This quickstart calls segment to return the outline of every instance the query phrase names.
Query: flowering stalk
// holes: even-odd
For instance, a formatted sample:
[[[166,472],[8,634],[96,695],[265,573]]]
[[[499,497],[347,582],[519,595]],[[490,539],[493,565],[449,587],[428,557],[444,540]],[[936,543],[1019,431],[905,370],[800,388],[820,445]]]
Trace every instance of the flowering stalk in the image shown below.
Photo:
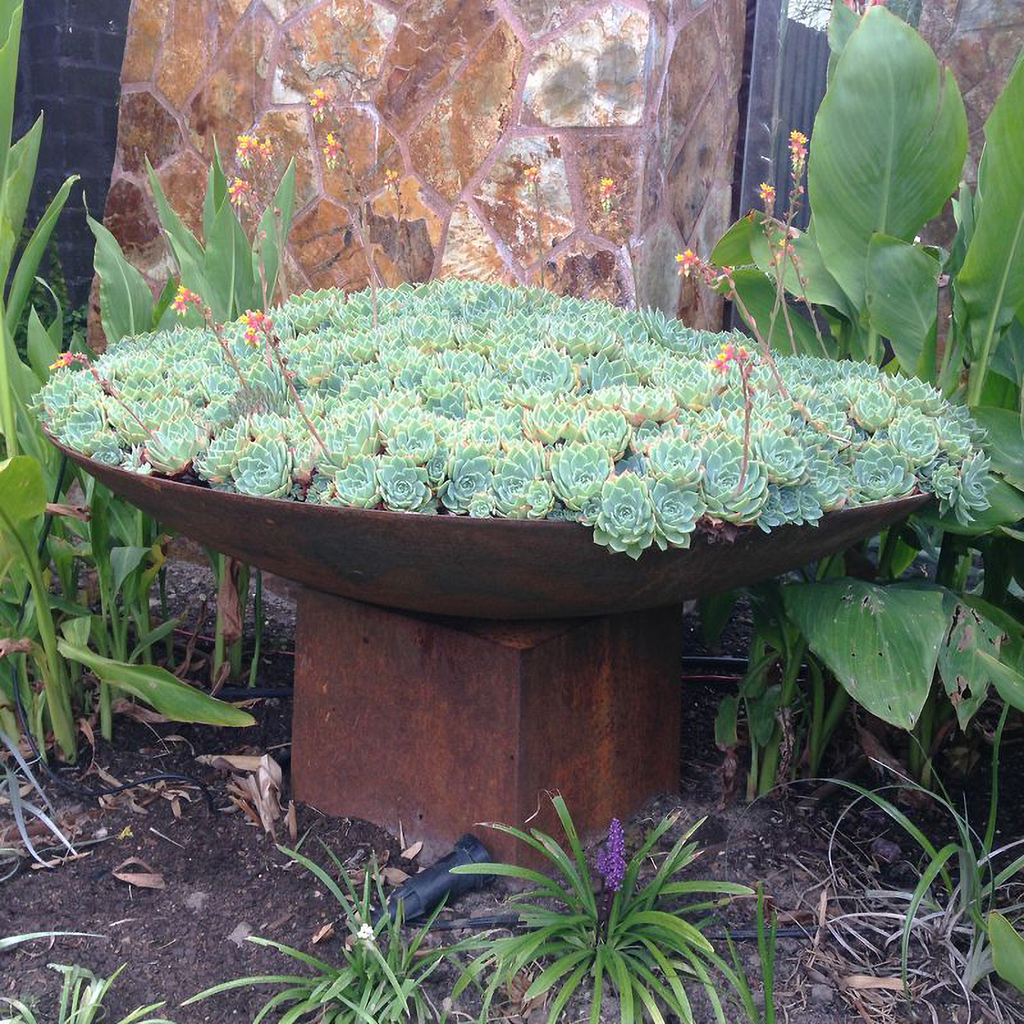
[[[523,176],[530,189],[534,206],[535,226],[537,237],[539,264],[538,273],[541,287],[544,287],[544,261],[545,249],[543,239],[542,212],[542,201],[540,189],[540,169],[539,165],[534,164],[527,167],[523,172]]]
[[[749,462],[751,415],[753,402],[753,387],[750,380],[754,367],[754,358],[745,348],[736,346],[729,341],[722,345],[718,355],[711,365],[712,369],[719,373],[727,373],[731,365],[736,365],[739,370],[744,401],[744,420],[743,451],[740,475],[734,494],[742,493]]]
[[[223,333],[223,325],[214,321],[210,307],[206,306],[199,295],[184,286],[180,286],[171,307],[178,316],[185,316],[189,309],[193,307],[200,311],[208,328],[213,332],[225,355],[237,376],[245,393],[251,396],[251,389]]]
[[[147,435],[152,439],[153,433],[131,408],[118,390],[111,381],[101,376],[85,354],[67,351],[60,354],[54,363],[50,365],[50,370],[66,369],[76,364],[81,365],[89,371],[100,387],[102,392],[116,400]]]
[[[627,867],[625,856],[625,837],[621,823],[617,818],[613,818],[609,825],[607,841],[603,849],[598,852],[596,859],[597,869],[602,878],[602,890],[600,904],[599,924],[602,928],[608,925],[615,894],[621,890]]]

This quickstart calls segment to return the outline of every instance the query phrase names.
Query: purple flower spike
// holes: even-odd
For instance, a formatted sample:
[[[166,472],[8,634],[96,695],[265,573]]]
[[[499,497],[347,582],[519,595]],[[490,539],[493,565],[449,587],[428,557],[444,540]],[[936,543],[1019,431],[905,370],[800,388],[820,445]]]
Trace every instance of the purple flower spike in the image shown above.
[[[598,852],[596,860],[597,868],[603,879],[606,890],[617,893],[622,887],[626,869],[624,832],[620,820],[613,818],[609,827],[607,842],[604,849]]]

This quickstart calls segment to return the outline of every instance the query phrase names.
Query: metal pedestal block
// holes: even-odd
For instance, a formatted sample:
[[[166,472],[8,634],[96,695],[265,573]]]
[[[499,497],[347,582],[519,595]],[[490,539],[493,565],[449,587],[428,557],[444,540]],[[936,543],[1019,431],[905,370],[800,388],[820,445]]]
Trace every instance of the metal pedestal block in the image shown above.
[[[560,834],[547,794],[561,792],[583,836],[602,834],[612,816],[626,817],[655,795],[676,789],[679,778],[681,618],[679,607],[586,619],[507,622],[449,618],[394,611],[303,588],[299,599],[292,760],[293,795],[329,814],[361,817],[397,833],[400,822],[407,840],[421,839],[435,853],[481,822],[498,822]],[[498,860],[530,861],[529,850],[495,830],[475,829]]]

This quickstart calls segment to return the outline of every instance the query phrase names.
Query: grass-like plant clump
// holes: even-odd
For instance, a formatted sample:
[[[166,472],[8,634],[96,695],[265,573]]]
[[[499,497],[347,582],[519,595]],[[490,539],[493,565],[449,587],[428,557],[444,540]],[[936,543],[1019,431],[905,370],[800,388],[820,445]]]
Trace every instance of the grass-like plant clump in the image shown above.
[[[175,329],[124,340],[83,370],[84,357],[70,358],[40,393],[41,412],[50,431],[75,451],[133,472],[183,477],[247,495],[367,509],[571,521],[592,527],[596,542],[637,558],[647,547],[687,547],[698,524],[756,525],[766,531],[784,524],[815,524],[825,512],[931,491],[964,522],[987,505],[988,461],[978,447],[983,436],[967,415],[927,384],[858,363],[749,353],[741,336],[694,331],[653,311],[633,312],[525,288],[447,281],[353,296],[329,290],[295,297],[270,314],[251,313],[228,325],[206,324],[185,298],[176,305],[187,318]]]

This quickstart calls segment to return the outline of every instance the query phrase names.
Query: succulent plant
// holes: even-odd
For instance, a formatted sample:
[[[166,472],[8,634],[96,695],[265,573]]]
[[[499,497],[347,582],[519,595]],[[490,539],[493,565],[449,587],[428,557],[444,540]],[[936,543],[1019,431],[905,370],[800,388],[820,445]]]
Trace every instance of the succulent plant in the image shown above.
[[[709,516],[714,519],[740,523],[756,521],[767,499],[767,476],[763,465],[749,452],[744,466],[744,449],[741,439],[725,436],[705,452],[701,486]]]
[[[551,451],[550,468],[553,491],[567,508],[577,511],[582,510],[587,502],[599,496],[606,480],[613,475],[614,465],[606,447],[596,442],[573,442]]]
[[[907,495],[913,490],[915,479],[906,461],[892,445],[873,447],[860,445],[851,463],[854,482],[861,500],[865,502],[873,502]]]
[[[394,511],[419,512],[436,508],[433,493],[427,481],[427,473],[425,469],[404,456],[379,456],[377,467],[377,480],[381,498],[386,508]]]
[[[698,488],[678,481],[664,475],[649,488],[654,510],[655,526],[655,542],[663,551],[669,547],[688,547],[690,537],[698,521],[705,511],[705,505]]]
[[[467,514],[472,500],[481,495],[491,495],[493,491],[493,458],[478,448],[471,445],[450,459],[447,480],[439,487],[438,495],[444,507],[454,514]]]
[[[290,492],[292,485],[292,458],[291,451],[283,440],[273,438],[251,443],[238,458],[232,478],[232,484],[239,493],[255,497],[282,498]]]
[[[257,496],[370,509],[570,521],[593,527],[596,542],[637,556],[648,545],[685,547],[700,518],[768,529],[790,523],[815,523],[824,512],[924,491],[936,494],[940,507],[967,522],[987,505],[988,463],[980,449],[984,436],[964,409],[951,405],[931,386],[863,364],[806,357],[780,357],[776,364],[787,390],[780,391],[767,364],[753,366],[749,405],[734,368],[724,375],[710,369],[716,353],[733,335],[695,331],[654,311],[635,312],[528,288],[449,280],[349,295],[333,290],[294,295],[271,315],[302,409],[267,351],[246,346],[244,325],[227,323],[220,332],[187,326],[122,340],[94,361],[93,374],[74,368],[56,370],[33,403],[48,430],[74,450],[133,472],[180,476],[189,466],[209,485]]]
[[[594,528],[594,538],[597,543],[609,547],[612,551],[624,552],[636,560],[654,539],[656,527],[653,503],[646,482],[632,473],[627,472],[607,479],[601,489],[599,510]]]

